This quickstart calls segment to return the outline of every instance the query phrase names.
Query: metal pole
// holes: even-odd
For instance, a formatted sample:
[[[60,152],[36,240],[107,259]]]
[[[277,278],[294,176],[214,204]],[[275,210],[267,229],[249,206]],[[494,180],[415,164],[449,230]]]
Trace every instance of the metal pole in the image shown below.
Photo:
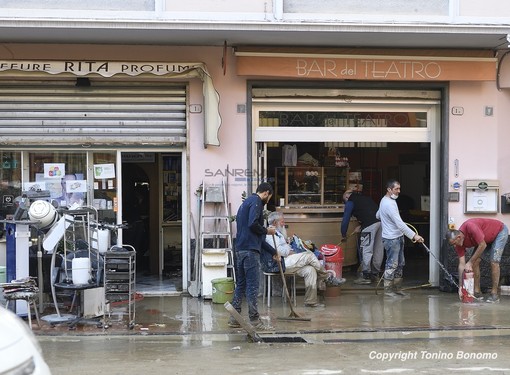
[[[39,304],[39,312],[42,314],[44,310],[43,295],[44,284],[43,277],[43,262],[42,258],[43,254],[41,249],[42,235],[39,229],[37,229],[37,233],[38,249],[37,253],[38,275],[38,284],[39,296],[38,300]]]

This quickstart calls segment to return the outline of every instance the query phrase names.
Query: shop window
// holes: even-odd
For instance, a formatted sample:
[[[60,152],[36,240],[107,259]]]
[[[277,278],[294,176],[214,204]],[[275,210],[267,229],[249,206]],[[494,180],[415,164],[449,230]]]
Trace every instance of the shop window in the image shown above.
[[[77,152],[61,151],[53,152],[42,151],[28,153],[29,165],[28,177],[23,180],[23,190],[49,190],[50,198],[61,207],[91,206],[97,209],[99,220],[111,223],[116,223],[117,203],[117,184],[115,163],[116,159],[116,152]],[[94,171],[90,176],[87,172],[88,170]]]
[[[16,201],[21,195],[21,152],[1,151],[0,152],[0,218],[7,218],[14,214],[16,209]]]
[[[99,211],[99,220],[111,223],[116,223],[116,217],[118,210],[117,182],[116,169],[116,152],[95,152],[93,155],[93,169],[94,173],[93,178],[93,192],[92,205]]]
[[[29,166],[28,181],[24,181],[23,190],[45,190],[49,191],[51,199],[57,202],[60,207],[82,206],[87,204],[87,156],[85,152],[48,152],[33,152],[29,153]]]

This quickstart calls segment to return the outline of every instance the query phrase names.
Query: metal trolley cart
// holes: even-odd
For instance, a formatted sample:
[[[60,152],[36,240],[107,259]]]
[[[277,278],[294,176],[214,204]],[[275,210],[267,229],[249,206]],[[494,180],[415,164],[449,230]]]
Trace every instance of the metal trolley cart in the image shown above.
[[[104,327],[108,328],[111,323],[112,309],[123,308],[123,315],[127,314],[128,320],[127,326],[131,330],[135,324],[135,300],[136,268],[136,250],[131,245],[117,245],[111,247],[104,255],[104,275],[105,297],[105,306],[106,312],[104,316]]]

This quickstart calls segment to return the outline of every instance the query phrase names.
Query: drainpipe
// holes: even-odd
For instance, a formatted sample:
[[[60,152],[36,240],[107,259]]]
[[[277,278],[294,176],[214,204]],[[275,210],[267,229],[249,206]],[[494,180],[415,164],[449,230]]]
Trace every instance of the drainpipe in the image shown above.
[[[273,0],[273,13],[275,20],[280,21],[284,20],[283,19],[283,0]]]

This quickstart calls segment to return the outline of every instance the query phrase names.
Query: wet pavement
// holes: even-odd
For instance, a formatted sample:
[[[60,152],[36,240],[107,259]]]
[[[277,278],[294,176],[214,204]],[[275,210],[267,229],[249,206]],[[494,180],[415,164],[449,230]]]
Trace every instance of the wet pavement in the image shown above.
[[[407,290],[409,297],[399,298],[391,298],[383,296],[381,289],[377,295],[373,287],[355,288],[330,287],[323,297],[326,307],[312,308],[303,306],[303,295],[298,294],[297,303],[294,309],[298,314],[311,319],[311,321],[280,320],[290,316],[291,311],[287,303],[280,297],[272,297],[271,309],[262,304],[262,299],[259,300],[259,311],[263,321],[274,328],[269,334],[333,333],[370,332],[399,330],[418,331],[453,331],[463,329],[510,329],[510,296],[501,296],[501,302],[494,304],[480,302],[468,304],[460,302],[456,293],[443,293],[434,288],[418,288]],[[65,324],[51,325],[44,321],[41,328],[34,326],[34,332],[38,335],[151,335],[155,334],[192,336],[197,335],[206,335],[220,338],[226,334],[240,333],[244,331],[229,328],[227,324],[229,315],[222,304],[214,304],[211,300],[181,296],[151,296],[139,297],[135,304],[135,326],[131,329],[127,328],[126,306],[117,306],[112,312],[112,317],[108,329],[101,325],[103,319],[98,319],[98,324],[79,324],[72,330]],[[246,319],[247,313],[246,307],[242,314]]]
[[[282,321],[278,317],[288,317],[291,311],[281,297],[273,297],[270,310],[259,301],[259,310],[264,321],[275,327],[272,331],[260,332],[260,336],[268,340],[264,343],[250,343],[244,330],[227,327],[228,313],[222,304],[215,304],[210,301],[183,296],[144,297],[136,303],[136,326],[128,330],[120,319],[107,329],[93,326],[79,326],[73,331],[64,326],[52,327],[46,324],[41,328],[35,328],[45,356],[54,374],[138,374],[143,372],[181,374],[202,372],[208,374],[308,374],[423,373],[442,374],[448,371],[460,374],[483,373],[510,374],[508,341],[510,334],[510,296],[503,296],[498,304],[476,303],[462,304],[455,293],[446,293],[427,288],[411,289],[409,298],[391,298],[375,294],[373,287],[352,289],[330,288],[323,300],[327,306],[323,308],[303,307],[303,296],[299,294],[295,311],[312,321]]]

